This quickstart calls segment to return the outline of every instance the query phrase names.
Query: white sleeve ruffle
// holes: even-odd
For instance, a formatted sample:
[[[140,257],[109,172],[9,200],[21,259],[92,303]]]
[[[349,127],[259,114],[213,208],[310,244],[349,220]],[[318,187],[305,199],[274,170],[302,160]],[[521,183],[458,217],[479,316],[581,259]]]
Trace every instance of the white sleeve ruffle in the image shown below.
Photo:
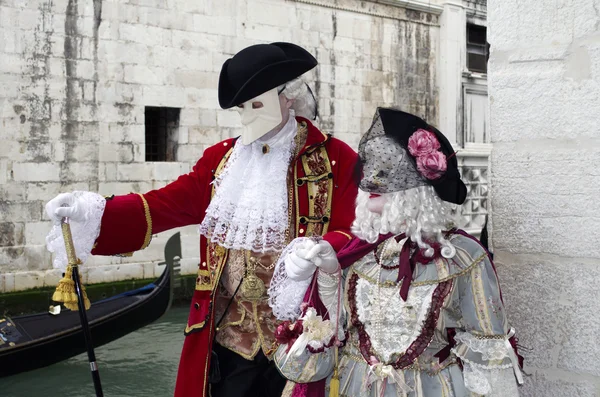
[[[288,255],[295,251],[295,247],[307,239],[303,237],[294,239],[290,244],[284,248],[276,264],[268,292],[269,299],[268,302],[276,318],[281,321],[293,321],[297,320],[301,313],[301,305],[306,292],[312,280],[312,277],[301,281],[296,281],[289,278],[285,268],[285,260]]]
[[[71,222],[70,227],[76,254],[79,259],[83,262],[88,258],[100,233],[101,222],[105,207],[106,201],[104,197],[96,193],[79,191],[72,192],[77,199],[85,203],[86,212],[84,222]],[[68,263],[64,240],[62,233],[62,229],[60,225],[53,225],[51,230],[46,238],[47,248],[50,252],[55,253],[55,257],[53,263],[54,268],[65,270]]]
[[[521,371],[518,364],[518,359],[509,341],[511,334],[503,338],[482,338],[466,332],[457,332],[455,339],[458,345],[451,350],[462,361],[464,378],[466,388],[476,394],[488,397],[498,396],[509,397],[518,397],[518,384],[523,383]]]

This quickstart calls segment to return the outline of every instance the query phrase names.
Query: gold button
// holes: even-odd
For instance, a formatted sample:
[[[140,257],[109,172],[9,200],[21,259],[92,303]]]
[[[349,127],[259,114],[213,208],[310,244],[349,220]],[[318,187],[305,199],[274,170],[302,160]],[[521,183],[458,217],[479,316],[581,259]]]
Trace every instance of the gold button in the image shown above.
[[[335,166],[336,162],[335,160],[330,163],[334,166]]]
[[[305,230],[303,229],[299,229],[299,234],[304,234]]]
[[[224,142],[223,145],[226,146],[229,144],[226,142]]]

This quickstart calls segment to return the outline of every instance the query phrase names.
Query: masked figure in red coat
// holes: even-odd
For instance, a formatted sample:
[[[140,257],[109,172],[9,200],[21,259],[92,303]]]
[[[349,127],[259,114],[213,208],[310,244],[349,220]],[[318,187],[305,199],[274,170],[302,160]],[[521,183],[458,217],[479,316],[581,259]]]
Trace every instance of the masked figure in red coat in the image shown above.
[[[353,182],[352,171],[357,159],[356,153],[344,143],[321,132],[308,120],[316,118],[316,100],[300,76],[317,66],[317,60],[301,47],[288,43],[257,44],[246,48],[224,63],[219,80],[219,102],[223,109],[238,108],[244,129],[240,138],[226,140],[206,149],[192,171],[163,188],[143,194],[130,194],[108,198],[89,192],[76,192],[61,194],[47,204],[46,210],[56,224],[64,217],[70,217],[77,251],[82,260],[89,255],[117,255],[144,249],[150,242],[152,235],[177,227],[199,224],[201,259],[187,326],[175,393],[176,397],[229,397],[280,396],[286,382],[273,365],[272,358],[278,346],[273,334],[278,324],[269,305],[267,293],[280,252],[292,240],[298,237],[322,236],[336,251],[349,241],[357,188]],[[49,248],[56,253],[55,266],[66,261],[59,228],[55,225],[48,238]]]

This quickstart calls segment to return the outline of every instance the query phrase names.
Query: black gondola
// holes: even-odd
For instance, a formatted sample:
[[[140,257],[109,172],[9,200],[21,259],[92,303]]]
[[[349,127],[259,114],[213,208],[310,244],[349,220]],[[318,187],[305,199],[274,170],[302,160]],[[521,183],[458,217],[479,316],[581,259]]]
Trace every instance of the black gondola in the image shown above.
[[[58,315],[44,313],[8,318],[0,318],[0,377],[9,376],[54,364],[85,352],[86,348],[78,312],[65,310]],[[161,276],[152,284],[93,303],[87,313],[94,346],[100,346],[122,337],[159,319],[169,309],[172,300],[173,280],[173,270],[178,257],[181,258],[180,233],[176,233],[167,242],[165,246],[165,268]]]

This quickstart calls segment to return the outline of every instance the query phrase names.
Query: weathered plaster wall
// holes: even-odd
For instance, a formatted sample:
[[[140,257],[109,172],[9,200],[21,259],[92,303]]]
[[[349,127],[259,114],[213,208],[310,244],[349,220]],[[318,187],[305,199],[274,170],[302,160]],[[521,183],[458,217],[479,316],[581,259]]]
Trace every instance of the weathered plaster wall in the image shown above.
[[[321,127],[353,145],[368,127],[376,105],[397,105],[437,123],[436,53],[439,31],[438,15],[365,1],[341,0],[298,1],[266,0],[223,0],[199,1],[175,0],[0,0],[0,213],[0,292],[56,284],[60,274],[51,270],[51,258],[44,245],[49,226],[42,212],[45,202],[60,192],[89,189],[106,195],[145,191],[162,186],[189,170],[207,146],[239,133],[238,112],[218,109],[217,92],[218,75],[223,62],[245,46],[261,42],[292,41],[304,46],[319,59],[320,67],[308,77],[320,101]],[[181,111],[177,163],[149,163],[144,161],[144,106],[180,107]],[[155,263],[162,258],[163,243],[172,233],[156,236],[150,247],[128,259],[96,257],[86,263],[85,282],[99,282],[134,277],[155,277]],[[184,272],[193,273],[198,260],[198,238],[194,226],[184,230]]]
[[[489,71],[492,141],[492,186],[493,242],[510,316],[520,335],[521,344],[534,350],[525,353],[527,369],[533,374],[524,387],[522,397],[600,396],[600,324],[598,290],[600,282],[600,215],[597,202],[600,180],[600,20],[600,0],[565,1],[559,0],[538,1],[490,0],[488,6],[488,26],[491,54]]]

